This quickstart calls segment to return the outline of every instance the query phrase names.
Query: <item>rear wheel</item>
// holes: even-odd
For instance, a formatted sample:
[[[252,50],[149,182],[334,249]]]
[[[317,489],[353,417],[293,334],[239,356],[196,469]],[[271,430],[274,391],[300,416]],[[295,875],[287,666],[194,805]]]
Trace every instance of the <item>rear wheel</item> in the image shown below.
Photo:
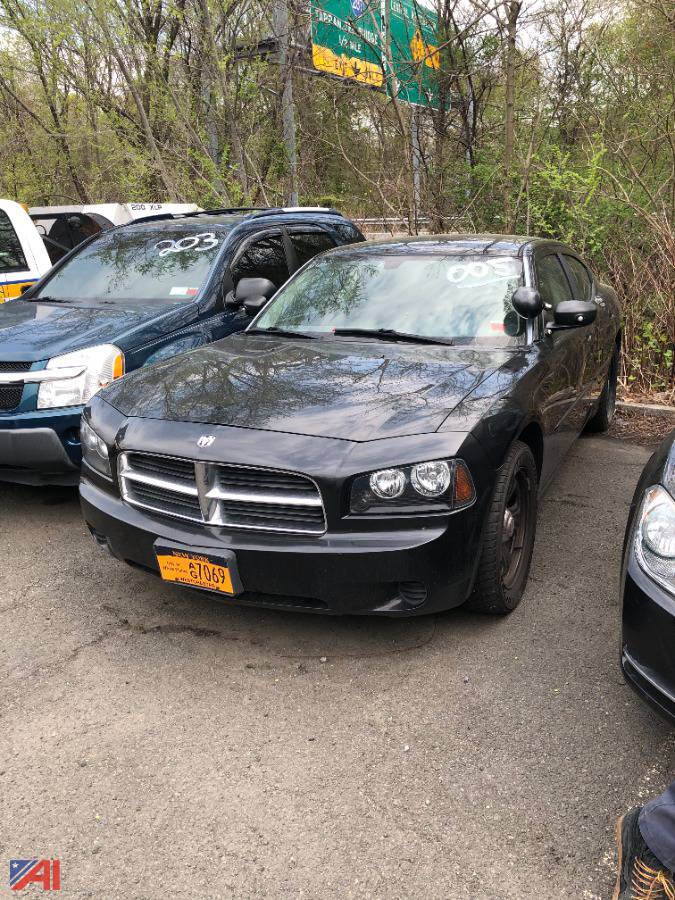
[[[529,573],[536,529],[538,472],[532,452],[524,443],[517,441],[511,448],[498,474],[491,503],[488,511],[483,538],[483,546],[478,567],[475,593],[466,604],[469,608],[481,612],[502,615],[511,612],[521,600]]]
[[[615,349],[610,365],[607,378],[601,394],[597,409],[586,425],[586,430],[593,432],[607,432],[613,420],[615,412],[619,355],[618,349]]]

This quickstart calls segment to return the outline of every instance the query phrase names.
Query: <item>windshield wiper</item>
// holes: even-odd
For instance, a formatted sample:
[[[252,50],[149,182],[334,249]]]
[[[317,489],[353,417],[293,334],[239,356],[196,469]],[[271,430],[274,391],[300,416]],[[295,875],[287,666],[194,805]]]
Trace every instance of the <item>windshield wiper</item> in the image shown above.
[[[297,338],[311,339],[315,339],[315,336],[306,332],[295,331],[275,326],[271,326],[266,328],[252,328],[246,329],[245,334],[254,334],[258,335],[263,334],[271,334],[275,336],[281,336]]]
[[[408,342],[411,343],[445,345],[449,346],[454,344],[454,340],[438,337],[407,333],[391,329],[381,328],[377,329],[357,328],[334,328],[333,333],[338,336],[371,337],[382,340]]]

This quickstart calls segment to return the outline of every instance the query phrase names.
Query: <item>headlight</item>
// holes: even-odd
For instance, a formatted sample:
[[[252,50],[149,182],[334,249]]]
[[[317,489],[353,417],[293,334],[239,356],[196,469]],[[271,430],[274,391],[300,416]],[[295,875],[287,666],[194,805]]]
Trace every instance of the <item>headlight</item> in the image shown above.
[[[112,477],[108,448],[106,444],[103,440],[87,422],[82,417],[80,429],[80,436],[82,448],[83,458],[90,467],[102,474],[108,477]]]
[[[646,492],[638,515],[635,536],[635,549],[638,562],[647,574],[671,593],[675,595],[675,501],[662,486],[658,485],[649,488]]]
[[[475,501],[475,490],[469,470],[462,460],[437,460],[410,465],[379,470],[356,478],[351,486],[350,511],[356,514],[404,514],[409,515],[452,511],[469,506]]]
[[[406,478],[404,472],[399,469],[387,469],[375,472],[371,475],[369,480],[370,488],[375,495],[382,499],[391,499],[399,497],[403,494],[406,486]]]
[[[124,374],[124,357],[120,349],[110,343],[62,355],[49,360],[46,369],[55,371],[54,379],[41,382],[38,392],[37,409],[77,406],[83,405],[100,389]],[[58,377],[58,369],[69,369],[62,379]]]
[[[414,489],[421,495],[425,497],[439,497],[447,491],[451,480],[451,467],[446,461],[435,461],[414,465],[411,471],[411,482]]]

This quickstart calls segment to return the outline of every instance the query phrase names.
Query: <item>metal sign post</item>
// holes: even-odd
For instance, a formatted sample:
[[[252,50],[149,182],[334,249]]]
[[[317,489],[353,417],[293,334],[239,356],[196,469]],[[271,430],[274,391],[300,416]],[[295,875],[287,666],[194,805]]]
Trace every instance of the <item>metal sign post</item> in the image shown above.
[[[412,163],[413,191],[414,221],[412,224],[412,229],[417,235],[421,211],[421,172],[422,154],[420,140],[420,109],[419,105],[413,105],[411,109],[411,141]]]

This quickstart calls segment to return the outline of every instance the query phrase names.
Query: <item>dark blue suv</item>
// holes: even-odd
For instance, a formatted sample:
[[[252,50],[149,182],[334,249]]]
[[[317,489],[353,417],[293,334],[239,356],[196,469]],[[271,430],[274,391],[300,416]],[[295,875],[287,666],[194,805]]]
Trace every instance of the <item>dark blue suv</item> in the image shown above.
[[[215,341],[243,328],[263,297],[270,297],[305,261],[332,247],[365,240],[358,228],[335,210],[316,208],[275,208],[267,209],[226,209],[176,216],[160,216],[106,231],[77,247],[19,299],[0,306],[0,480],[31,484],[77,484],[81,459],[80,416],[83,406],[98,389],[127,372]]]

